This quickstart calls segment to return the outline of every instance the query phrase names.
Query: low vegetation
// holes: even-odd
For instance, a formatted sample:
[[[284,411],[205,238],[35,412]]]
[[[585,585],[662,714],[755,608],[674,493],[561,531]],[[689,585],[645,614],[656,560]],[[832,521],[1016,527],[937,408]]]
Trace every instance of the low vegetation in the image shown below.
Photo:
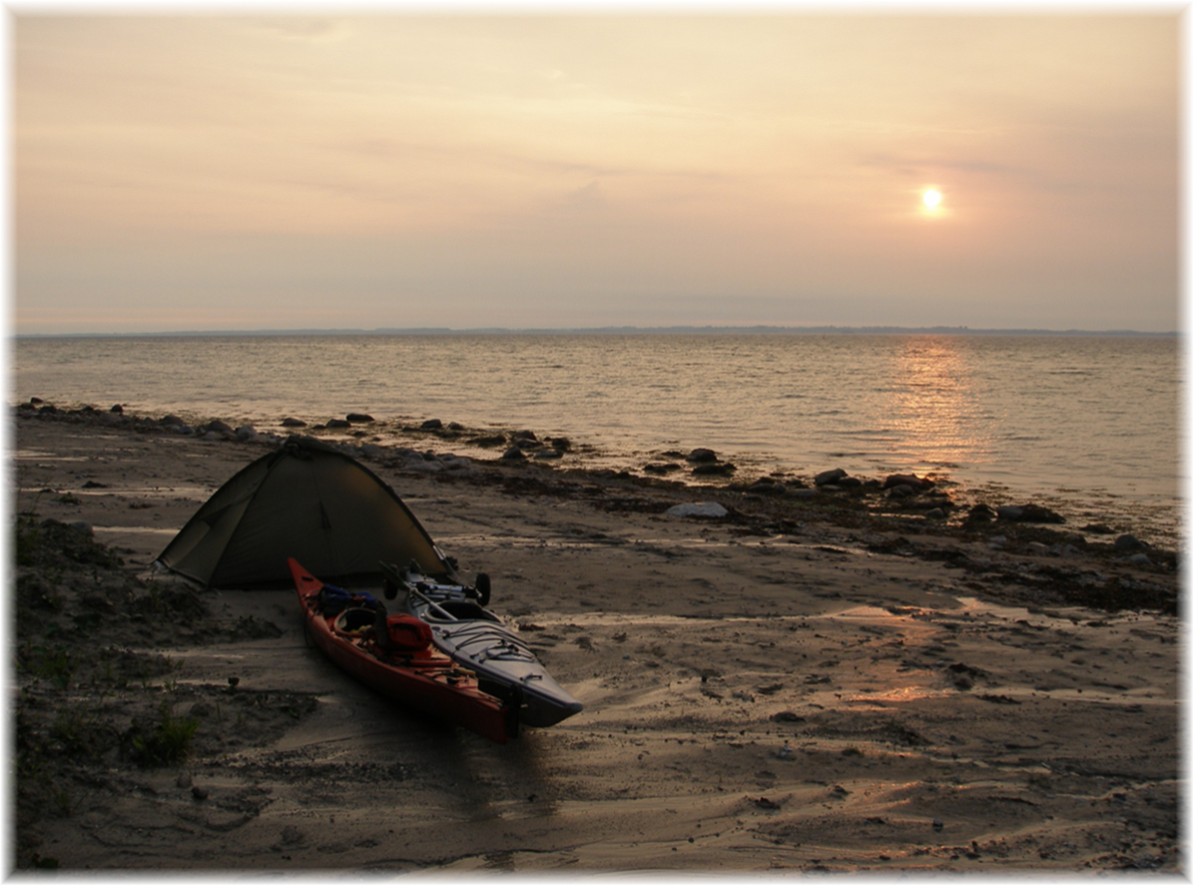
[[[301,695],[261,693],[233,687],[180,682],[181,661],[171,656],[172,648],[245,638],[277,637],[281,631],[270,621],[254,618],[226,621],[204,593],[176,582],[143,580],[112,550],[95,542],[90,529],[23,514],[15,522],[15,637],[12,652],[17,690],[14,722],[16,862],[18,868],[57,868],[58,860],[42,850],[42,826],[48,819],[80,817],[106,795],[123,795],[146,780],[155,769],[192,767],[207,756],[216,757],[238,742],[240,726],[268,720],[279,729],[310,711],[314,703]]]

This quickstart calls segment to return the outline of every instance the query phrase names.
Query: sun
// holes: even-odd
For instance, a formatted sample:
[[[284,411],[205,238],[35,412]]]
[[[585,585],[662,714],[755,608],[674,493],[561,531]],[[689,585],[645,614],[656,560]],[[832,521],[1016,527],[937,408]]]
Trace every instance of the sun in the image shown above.
[[[916,192],[920,201],[918,205],[917,215],[927,220],[937,220],[946,217],[948,212],[945,205],[945,194],[939,186],[930,184],[923,186]]]

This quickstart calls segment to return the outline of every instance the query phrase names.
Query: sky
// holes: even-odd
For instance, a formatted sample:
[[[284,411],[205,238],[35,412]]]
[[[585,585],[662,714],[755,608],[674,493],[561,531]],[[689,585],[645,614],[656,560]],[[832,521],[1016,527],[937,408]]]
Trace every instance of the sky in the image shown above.
[[[1181,329],[1181,112],[1185,30],[1180,9],[929,12],[864,9],[841,14],[787,6],[748,14],[718,8],[465,10],[379,9],[347,17],[272,10],[190,15],[168,10],[10,11],[12,325],[17,334],[321,328],[741,325],[931,326],[1161,331]]]

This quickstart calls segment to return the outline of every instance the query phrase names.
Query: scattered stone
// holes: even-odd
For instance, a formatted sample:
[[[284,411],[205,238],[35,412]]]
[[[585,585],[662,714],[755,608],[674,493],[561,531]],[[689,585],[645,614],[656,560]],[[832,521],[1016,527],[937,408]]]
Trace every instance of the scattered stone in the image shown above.
[[[372,415],[364,413],[348,413],[345,418],[348,423],[368,423],[376,421]]]
[[[988,523],[994,520],[995,513],[988,504],[980,503],[974,506],[969,510],[966,518],[966,522],[971,524],[984,523]]]
[[[665,514],[674,517],[712,518],[725,518],[728,514],[728,510],[718,502],[703,502],[680,504],[671,507],[666,510]]]
[[[124,414],[124,408],[120,403],[112,405],[109,412],[115,414]]]
[[[717,454],[712,449],[706,448],[695,448],[686,456],[686,460],[691,463],[698,464],[703,464],[716,463],[718,459]]]
[[[771,721],[782,723],[794,723],[803,721],[803,718],[794,712],[789,710],[785,710],[776,713],[771,716]]]
[[[291,417],[287,417],[281,421],[281,426],[287,428],[302,428],[307,426],[306,422],[297,418]]]
[[[926,478],[919,478],[914,474],[894,474],[887,476],[882,485],[885,490],[903,486],[910,488],[915,491],[930,488],[934,486],[934,482]]]
[[[776,494],[785,492],[786,488],[783,484],[776,480],[768,477],[762,477],[750,484],[746,489],[748,492],[758,494]]]
[[[1147,548],[1145,543],[1132,534],[1125,533],[1119,536],[1114,540],[1113,545],[1114,549],[1119,552],[1138,552]]]
[[[802,487],[794,488],[790,491],[791,496],[797,499],[804,500],[811,500],[816,499],[821,496],[821,491],[817,489]]]
[[[444,426],[442,421],[437,418],[432,418],[424,421],[420,424],[419,429],[428,431],[441,430]]]
[[[525,462],[526,458],[525,453],[519,445],[515,444],[507,449],[501,457],[501,460],[513,462]]]
[[[386,449],[377,444],[367,443],[359,445],[358,452],[360,457],[364,459],[373,460],[378,460],[387,455]]]
[[[234,436],[234,429],[222,420],[215,418],[200,428],[202,433],[215,433],[224,436]]]
[[[1026,504],[1022,505],[1011,505],[1001,506],[997,511],[998,518],[1002,520],[1029,523],[1054,523],[1058,524],[1065,523],[1065,519],[1057,513],[1046,507],[1034,504]]]
[[[816,475],[814,479],[814,484],[818,486],[823,486],[836,484],[848,477],[848,473],[839,467],[831,470],[824,471]]]
[[[1099,522],[1086,524],[1082,529],[1085,532],[1100,535],[1111,535],[1115,533],[1115,530],[1106,524]]]
[[[331,419],[323,426],[327,429],[344,429],[352,427],[350,421],[346,419],[338,419]]]
[[[733,464],[724,462],[704,462],[694,466],[691,473],[695,476],[731,476],[736,472],[736,468]]]
[[[681,470],[682,466],[677,463],[651,463],[644,466],[643,471],[647,473],[660,476]]]
[[[956,662],[947,667],[950,679],[954,687],[960,690],[968,690],[972,688],[976,680],[986,677],[988,673],[984,670],[961,662]]]

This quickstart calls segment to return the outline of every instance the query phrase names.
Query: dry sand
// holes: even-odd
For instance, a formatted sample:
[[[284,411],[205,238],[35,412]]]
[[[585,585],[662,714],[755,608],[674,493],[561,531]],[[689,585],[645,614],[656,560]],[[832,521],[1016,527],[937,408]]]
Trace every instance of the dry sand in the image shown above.
[[[395,488],[465,575],[491,573],[494,609],[518,621],[553,675],[586,704],[584,713],[501,746],[402,711],[346,677],[305,644],[292,592],[180,592],[176,583],[145,578],[145,568],[207,496],[267,446],[148,432],[103,417],[35,416],[25,411],[15,424],[16,506],[40,521],[85,522],[125,563],[111,567],[87,547],[17,571],[23,610],[17,621],[19,773],[15,865],[80,870],[428,873],[693,871],[729,875],[778,870],[854,873],[949,871],[983,875],[1114,870],[1180,871],[1181,707],[1175,559],[1167,552],[1134,559],[1112,545],[1026,525],[950,526],[917,518],[885,517],[858,494],[760,497],[728,489],[649,486],[626,478],[393,452],[368,464]],[[138,726],[164,712],[197,722],[189,757],[177,765],[143,766],[135,753]],[[668,517],[668,505],[716,499],[735,511],[722,520]],[[57,646],[68,646],[69,668],[53,670]]]

